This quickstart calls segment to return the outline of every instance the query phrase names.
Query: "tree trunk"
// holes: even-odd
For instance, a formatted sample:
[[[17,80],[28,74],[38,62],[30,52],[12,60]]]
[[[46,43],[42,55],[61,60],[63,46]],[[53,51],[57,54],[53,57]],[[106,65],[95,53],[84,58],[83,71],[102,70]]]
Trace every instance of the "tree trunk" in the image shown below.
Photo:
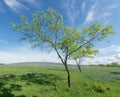
[[[78,64],[77,64],[79,71],[82,72],[81,69],[80,65]]]
[[[65,65],[65,68],[67,72],[68,78],[68,86],[70,89],[71,85],[71,76],[68,68],[67,63],[63,64]]]
[[[77,59],[74,59],[79,70],[81,73],[80,61],[80,59],[78,63]]]

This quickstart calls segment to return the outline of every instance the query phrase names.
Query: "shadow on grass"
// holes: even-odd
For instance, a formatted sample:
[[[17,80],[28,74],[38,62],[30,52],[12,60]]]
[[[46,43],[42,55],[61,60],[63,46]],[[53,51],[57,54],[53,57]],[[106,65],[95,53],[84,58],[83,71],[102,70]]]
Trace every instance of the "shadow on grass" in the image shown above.
[[[120,75],[120,72],[112,72],[110,73]]]
[[[22,90],[22,86],[17,84],[11,84],[8,82],[17,81],[24,81],[28,83],[31,83],[27,85],[29,85],[32,83],[40,85],[55,85],[57,81],[61,80],[63,79],[59,76],[54,74],[40,73],[28,73],[24,75],[15,76],[17,75],[11,74],[5,74],[1,76],[0,77],[0,97],[26,97],[25,95],[21,95],[17,96],[13,94],[13,91],[20,91]],[[34,96],[32,97],[36,97],[38,96]]]
[[[34,83],[35,84],[49,85],[55,85],[56,82],[60,80],[62,80],[62,78],[60,76],[52,74],[40,73],[29,73],[25,75],[23,75],[21,76],[21,80],[25,80],[25,81]]]
[[[27,97],[25,95],[15,96],[16,95],[12,94],[12,91],[20,91],[21,90],[21,86],[16,84],[10,84],[10,86],[6,88],[6,87],[3,86],[7,84],[8,83],[0,82],[0,97]]]
[[[13,80],[17,77],[13,74],[5,74],[1,76],[0,75],[0,80],[4,81],[5,82],[11,80]]]

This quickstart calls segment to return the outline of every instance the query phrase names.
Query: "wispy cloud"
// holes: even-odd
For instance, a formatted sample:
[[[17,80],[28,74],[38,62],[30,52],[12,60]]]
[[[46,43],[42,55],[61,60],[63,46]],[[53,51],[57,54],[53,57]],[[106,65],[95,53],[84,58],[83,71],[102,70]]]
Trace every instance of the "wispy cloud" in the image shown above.
[[[5,44],[9,42],[0,38],[0,44]]]
[[[90,22],[94,21],[95,16],[97,9],[96,11],[98,3],[96,0],[88,12],[85,20],[84,24],[86,24]]]
[[[14,11],[18,13],[23,9],[28,11],[30,6],[32,6],[34,8],[40,8],[41,6],[40,7],[41,2],[40,4],[39,0],[22,0],[24,1],[20,0],[4,0],[4,3],[10,8]],[[28,6],[25,6],[25,4],[28,4]]]
[[[23,0],[26,2],[31,6],[34,7],[41,7],[40,4],[42,4],[38,1],[40,0]]]
[[[91,1],[93,4],[90,9],[89,9],[84,22],[83,25],[85,25],[94,21],[101,21],[101,20],[107,23],[111,22],[110,21],[110,18],[112,15],[115,9],[119,7],[120,3],[116,3],[120,1],[117,0],[113,1],[115,0],[111,1],[111,3],[108,2],[108,0],[91,0]]]
[[[13,11],[17,12],[21,11],[19,10],[23,8],[25,9],[29,9],[26,7],[17,0],[4,0],[5,4],[13,10]]]
[[[88,13],[87,18],[86,16],[85,24],[89,22],[93,21],[94,17],[94,11],[92,10],[91,9]]]
[[[86,7],[86,2],[85,1],[83,2],[81,7],[82,11],[84,11]]]
[[[109,11],[110,9],[114,9],[118,7],[119,5],[119,3],[114,3],[116,4],[112,4],[108,7]]]
[[[74,25],[75,23],[76,18],[78,17],[80,12],[78,8],[77,10],[76,7],[77,0],[64,0],[62,4],[62,8],[63,8],[71,24]]]

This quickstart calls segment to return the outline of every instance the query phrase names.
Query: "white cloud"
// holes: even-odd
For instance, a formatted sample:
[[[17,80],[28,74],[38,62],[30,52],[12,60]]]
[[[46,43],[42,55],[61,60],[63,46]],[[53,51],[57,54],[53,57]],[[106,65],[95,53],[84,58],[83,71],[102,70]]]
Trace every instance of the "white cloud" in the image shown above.
[[[119,56],[117,55],[105,56],[107,57],[103,56],[105,57],[98,57],[98,56],[94,58],[86,58],[82,63],[83,65],[90,64],[106,64],[114,62],[116,62],[120,63],[120,53]]]
[[[85,23],[87,23],[93,21],[94,15],[94,11],[92,10],[91,9],[88,13],[88,14],[86,18]]]
[[[120,46],[116,48],[115,51],[119,53],[120,53]]]
[[[115,53],[120,53],[120,45],[111,45],[111,46],[104,48],[99,49],[101,55],[104,55],[112,53],[117,54]]]
[[[82,11],[84,11],[86,6],[86,2],[85,1],[83,2],[81,7]]]
[[[44,52],[34,52],[30,53],[32,52],[27,53],[23,53],[21,52],[17,53],[9,52],[0,52],[0,57],[1,55],[0,60],[0,62],[3,63],[9,63],[24,62],[57,62],[58,58],[57,60],[56,57],[54,53],[54,52],[48,54]]]
[[[120,60],[120,53],[114,56],[115,58]]]
[[[18,11],[22,8],[27,9],[29,8],[26,7],[17,0],[4,0],[5,4],[13,10],[13,11],[18,12],[20,12]]]
[[[100,50],[99,55],[92,59],[87,60],[87,61],[92,63],[95,64],[105,64],[113,62],[117,62],[120,63],[120,45],[111,45],[111,46],[99,49],[98,48],[99,52]],[[101,57],[101,55],[102,55],[102,56]]]
[[[30,45],[22,45],[24,46],[16,47],[15,49],[15,46],[12,50],[8,51],[0,51],[0,63],[9,63],[24,62],[60,62],[55,52],[53,51],[49,53],[48,53],[44,51],[33,49],[30,48]]]
[[[28,45],[24,45],[17,47],[15,47],[9,51],[0,51],[0,63],[9,63],[24,62],[54,62],[58,63],[58,62],[62,63],[61,62],[57,55],[55,51],[51,51],[49,54],[47,51],[44,51],[36,49],[31,49],[31,46],[27,44]],[[100,54],[102,54],[103,55],[104,52],[104,55],[105,56],[99,56],[100,55],[93,57],[95,58],[87,58],[81,63],[85,65],[86,64],[105,64],[113,62],[119,62],[120,64],[120,46],[114,45],[106,48],[102,48],[98,50],[100,50]],[[72,60],[69,60],[68,63],[70,64],[74,64],[76,63]],[[112,53],[110,52],[116,52],[110,55],[106,55],[109,53]]]
[[[83,62],[82,63],[83,65],[90,64],[105,64],[109,63],[116,62],[120,63],[120,45],[111,45],[111,46],[99,49],[98,50],[100,51],[98,55],[93,58],[85,58]]]
[[[80,11],[77,9],[76,10],[76,6],[77,0],[64,0],[62,4],[62,8],[63,8],[71,24],[74,25],[75,23],[76,18],[79,16]]]
[[[93,21],[94,21],[96,12],[97,7],[98,3],[99,2],[95,2],[92,6],[88,12],[84,23],[82,24],[84,25],[89,23]]]

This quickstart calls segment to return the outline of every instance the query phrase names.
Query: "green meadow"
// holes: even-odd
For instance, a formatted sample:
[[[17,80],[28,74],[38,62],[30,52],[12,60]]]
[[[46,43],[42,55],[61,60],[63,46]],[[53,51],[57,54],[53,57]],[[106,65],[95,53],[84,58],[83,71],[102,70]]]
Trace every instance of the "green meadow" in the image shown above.
[[[81,73],[78,71],[76,66],[69,66],[71,74],[72,85],[71,88],[68,88],[67,83],[67,75],[65,70],[63,66],[41,66],[37,65],[29,66],[8,66],[2,65],[4,66],[0,66],[0,97],[120,97],[120,67],[112,67],[92,66],[82,66],[82,71]]]

